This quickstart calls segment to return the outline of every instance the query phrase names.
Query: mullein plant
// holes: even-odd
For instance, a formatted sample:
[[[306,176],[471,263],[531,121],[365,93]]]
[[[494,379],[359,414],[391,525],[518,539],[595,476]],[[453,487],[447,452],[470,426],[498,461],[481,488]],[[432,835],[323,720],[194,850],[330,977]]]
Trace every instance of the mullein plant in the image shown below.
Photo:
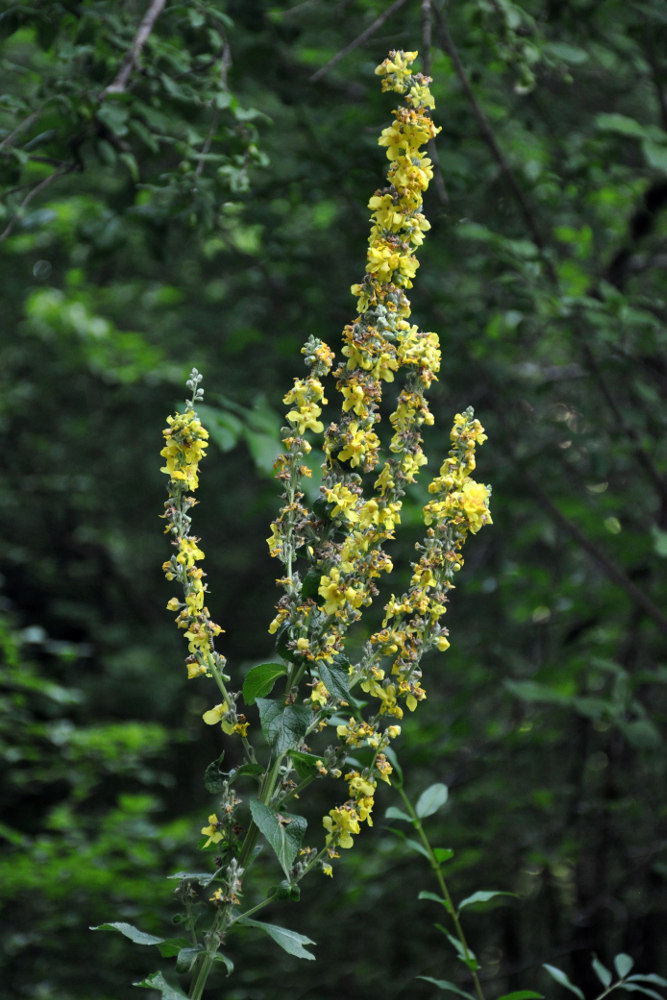
[[[222,630],[208,612],[201,540],[191,532],[191,512],[209,436],[196,411],[203,396],[200,374],[194,369],[187,384],[192,393],[183,411],[169,417],[162,454],[169,479],[165,516],[174,551],[164,566],[166,578],[180,588],[167,604],[188,644],[187,675],[212,681],[218,692],[202,719],[239,741],[244,763],[225,774],[222,757],[207,768],[206,783],[218,800],[202,829],[202,846],[214,857],[211,873],[180,873],[176,896],[184,903],[187,938],[163,941],[126,925],[109,925],[141,943],[156,944],[164,954],[177,955],[179,969],[191,972],[189,993],[182,993],[157,973],[140,984],[168,995],[199,1000],[216,961],[233,968],[225,952],[230,932],[244,926],[262,930],[293,955],[312,959],[308,938],[253,917],[275,899],[298,899],[300,881],[315,868],[330,877],[341,851],[351,848],[364,823],[371,825],[377,783],[391,783],[393,748],[405,711],[412,712],[425,697],[421,661],[427,651],[448,649],[448,633],[442,622],[451,588],[463,564],[461,551],[468,535],[491,523],[488,487],[473,479],[476,447],[487,439],[471,408],[454,416],[450,451],[428,488],[430,496],[422,511],[425,529],[406,589],[385,602],[382,622],[355,657],[348,634],[378,594],[378,581],[393,568],[386,548],[400,524],[403,497],[426,463],[421,431],[434,423],[425,395],[440,368],[439,340],[410,322],[409,291],[419,265],[415,255],[430,227],[422,211],[423,195],[432,177],[432,164],[421,148],[440,131],[430,118],[434,103],[428,78],[412,69],[417,52],[393,51],[376,70],[384,91],[395,91],[405,99],[379,138],[390,162],[386,185],[369,199],[372,223],[364,279],[352,288],[358,315],[343,331],[340,362],[326,343],[311,335],[302,348],[306,371],[283,398],[287,410],[275,472],[283,490],[280,509],[270,528],[269,551],[280,567],[277,582],[281,592],[268,630],[277,644],[275,658],[248,671],[239,692],[216,645]],[[307,831],[306,819],[294,811],[311,782],[332,778],[331,807],[322,820],[322,831]],[[284,877],[262,900],[253,898],[249,873],[262,846],[274,852]],[[316,441],[324,454],[318,498],[309,507],[303,481],[313,475],[306,459]],[[379,435],[384,386],[391,385],[393,408],[384,440]],[[337,394],[336,418],[325,427],[322,418],[328,395]],[[251,705],[258,716],[258,726],[245,715]]]

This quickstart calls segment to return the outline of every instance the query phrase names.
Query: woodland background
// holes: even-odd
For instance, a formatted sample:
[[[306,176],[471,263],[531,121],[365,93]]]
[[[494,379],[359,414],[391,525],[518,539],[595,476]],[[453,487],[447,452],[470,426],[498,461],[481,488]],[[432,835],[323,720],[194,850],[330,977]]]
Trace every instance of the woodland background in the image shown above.
[[[442,337],[444,368],[431,396],[437,424],[427,443],[433,471],[445,453],[452,413],[472,403],[490,438],[479,455],[478,478],[493,485],[493,527],[472,538],[448,616],[452,648],[426,665],[427,700],[405,724],[400,759],[414,796],[435,780],[450,787],[448,807],[429,821],[434,843],[454,848],[448,880],[456,898],[484,888],[518,893],[467,916],[469,940],[481,958],[489,994],[528,987],[566,996],[539,968],[550,961],[594,997],[589,961],[629,951],[640,969],[667,975],[666,757],[667,513],[667,11],[661,0],[479,0],[473,3],[361,0],[195,0],[148,5],[138,0],[46,0],[3,5],[0,14],[0,204],[2,515],[0,631],[4,662],[0,678],[2,995],[15,1000],[119,1000],[139,995],[130,984],[155,968],[155,957],[115,934],[90,934],[88,926],[123,919],[160,934],[174,911],[169,873],[203,865],[196,839],[214,803],[201,784],[225,737],[200,724],[209,692],[185,679],[183,643],[163,605],[172,594],[159,569],[169,552],[162,530],[161,431],[193,364],[204,373],[212,446],[205,465],[195,523],[207,553],[212,615],[228,629],[221,647],[235,672],[272,657],[268,625],[277,591],[265,541],[279,492],[269,470],[278,450],[283,396],[302,369],[300,345],[313,332],[334,346],[354,310],[348,287],[363,274],[370,194],[382,183],[386,159],[376,142],[393,106],[372,71],[391,48],[420,49],[437,99],[437,172],[425,205],[431,225],[412,296],[414,320]],[[266,915],[317,940],[318,962],[300,962],[269,945],[260,962],[241,936],[231,949],[239,970],[218,992],[229,1000],[430,998],[435,990],[419,974],[464,981],[464,972],[433,925],[442,915],[416,891],[431,888],[426,864],[388,831],[383,809],[398,802],[385,788],[375,824],[341,860],[332,882],[311,875],[300,902]],[[407,567],[424,497],[422,486],[409,495],[402,552]],[[134,63],[132,45],[145,13],[157,15]],[[328,802],[311,801],[313,830]]]

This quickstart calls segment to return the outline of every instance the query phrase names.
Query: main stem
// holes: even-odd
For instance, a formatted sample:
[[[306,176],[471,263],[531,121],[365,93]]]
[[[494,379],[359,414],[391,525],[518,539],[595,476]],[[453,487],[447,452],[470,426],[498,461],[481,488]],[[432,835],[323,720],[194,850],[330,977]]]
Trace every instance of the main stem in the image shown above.
[[[464,959],[471,974],[477,1000],[486,1000],[474,965],[473,955],[469,947],[455,907],[442,872],[441,864],[438,862],[418,816],[406,794],[401,786],[397,786],[398,792],[412,820],[413,824],[428,855],[429,861],[439,886],[448,911],[451,915],[455,930],[456,936],[460,943],[462,948]]]

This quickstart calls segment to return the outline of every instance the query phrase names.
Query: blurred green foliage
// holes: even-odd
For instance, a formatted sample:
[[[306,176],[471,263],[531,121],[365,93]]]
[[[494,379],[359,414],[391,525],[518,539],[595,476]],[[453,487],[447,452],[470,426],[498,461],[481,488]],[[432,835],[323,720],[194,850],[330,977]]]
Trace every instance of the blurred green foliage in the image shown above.
[[[438,170],[425,207],[432,223],[413,297],[415,319],[441,335],[445,365],[432,397],[438,425],[427,442],[433,468],[448,449],[442,435],[452,413],[472,403],[489,434],[478,476],[494,486],[494,527],[472,542],[450,613],[452,648],[429,664],[426,702],[404,728],[402,763],[409,788],[444,782],[451,790],[435,839],[455,851],[448,878],[459,899],[481,888],[514,891],[521,899],[465,917],[491,992],[550,985],[539,964],[554,963],[593,996],[592,952],[608,965],[619,950],[633,954],[639,970],[667,974],[665,750],[667,491],[665,300],[667,256],[667,21],[661,0],[491,0],[448,6],[409,0],[389,15],[382,0],[166,3],[120,90],[118,80],[149,5],[133,0],[7,4],[0,14],[0,261],[3,289],[0,413],[3,461],[1,752],[3,757],[0,883],[4,990],[15,1000],[91,1000],[90,955],[96,964],[94,1000],[133,996],[130,983],[151,971],[151,958],[117,935],[89,935],[88,926],[125,918],[156,934],[171,904],[166,874],[198,865],[195,839],[211,805],[200,776],[222,746],[200,722],[207,692],[185,680],[181,643],[162,607],[170,594],[159,569],[169,550],[161,531],[160,431],[193,364],[204,372],[211,439],[196,517],[208,556],[212,612],[228,631],[222,649],[238,671],[272,654],[266,629],[276,594],[265,539],[279,491],[267,474],[279,441],[281,399],[301,367],[299,348],[311,332],[335,346],[353,307],[347,288],[362,275],[369,198],[384,167],[376,140],[390,110],[372,70],[390,48],[420,49],[429,61],[438,107]],[[239,936],[226,998],[431,997],[432,989],[416,975],[462,976],[434,928],[425,868],[389,834],[379,816],[327,885],[305,884],[301,902],[278,920],[319,942],[317,967],[275,951],[275,966],[259,967]],[[311,828],[329,805],[313,796]]]

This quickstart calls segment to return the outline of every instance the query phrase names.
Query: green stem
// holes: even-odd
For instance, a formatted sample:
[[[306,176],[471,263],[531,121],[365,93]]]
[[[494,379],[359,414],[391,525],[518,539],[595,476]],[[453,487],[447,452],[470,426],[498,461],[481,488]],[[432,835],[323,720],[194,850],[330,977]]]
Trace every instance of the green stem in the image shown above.
[[[232,903],[226,902],[218,911],[211,927],[205,938],[206,952],[202,957],[193,979],[189,994],[190,1000],[201,1000],[225,931],[235,920],[232,916]],[[269,803],[273,795],[278,778],[280,765],[284,757],[280,756],[266,770],[260,789],[259,800],[265,804]],[[239,867],[246,870],[259,835],[259,830],[252,820],[245,835],[238,858]],[[258,904],[244,915],[254,912],[270,902],[271,897]]]
[[[459,917],[443,875],[441,865],[437,860],[432,847],[423,828],[421,821],[404,791],[403,786],[396,784],[396,788],[412,820],[414,826],[427,853],[429,862],[439,886],[448,911],[452,918],[457,939],[461,945],[465,962],[471,974],[477,1000],[486,1000],[476,971],[474,967],[475,961],[468,945]]]

